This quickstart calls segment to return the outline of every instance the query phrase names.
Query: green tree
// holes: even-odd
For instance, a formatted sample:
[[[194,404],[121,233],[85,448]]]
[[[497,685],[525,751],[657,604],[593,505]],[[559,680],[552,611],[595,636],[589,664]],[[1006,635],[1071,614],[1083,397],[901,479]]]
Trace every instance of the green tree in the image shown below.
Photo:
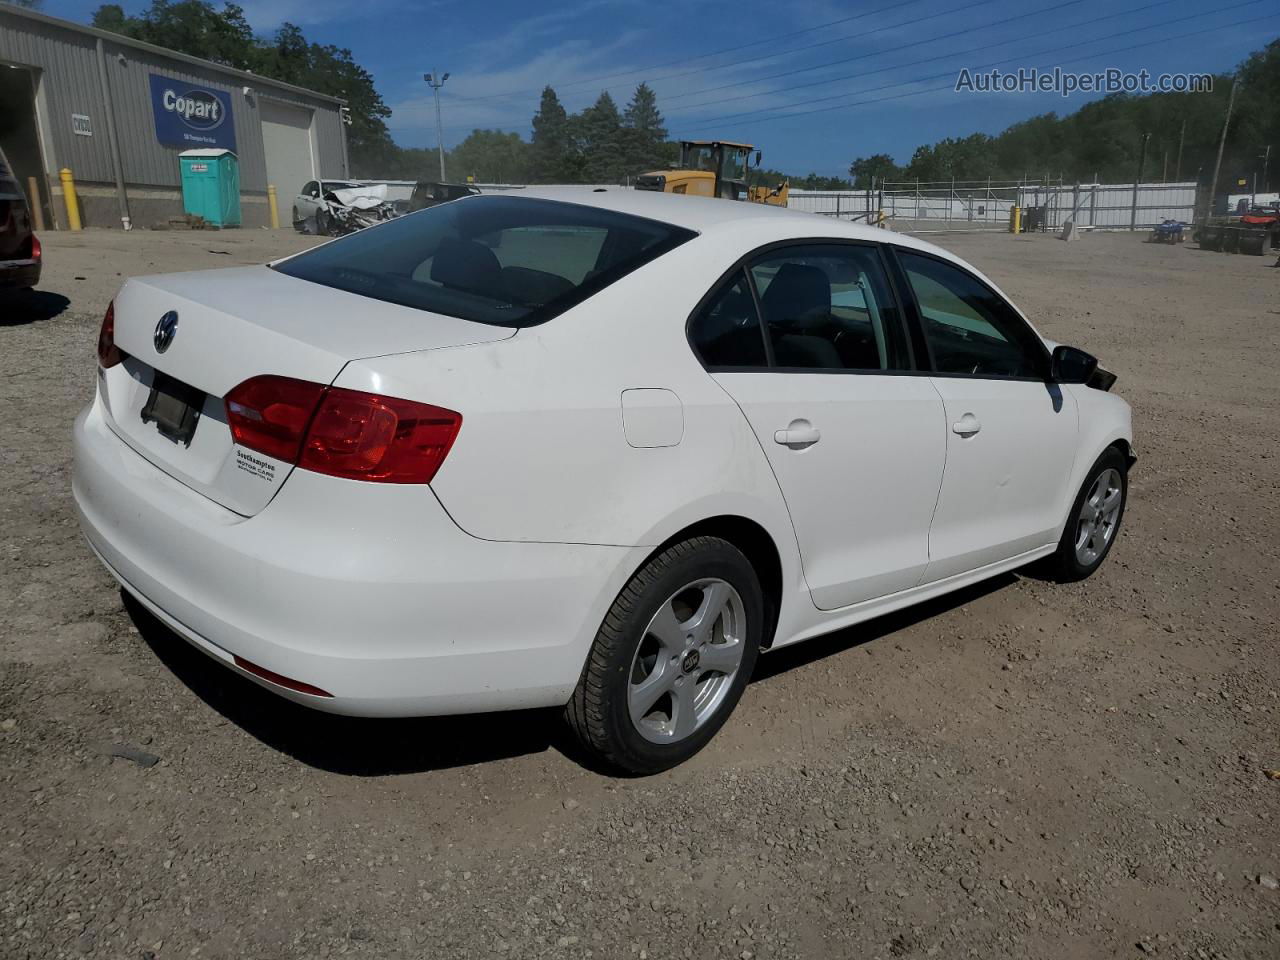
[[[547,86],[543,90],[538,111],[532,119],[532,140],[530,154],[530,179],[534,182],[572,182],[577,179],[580,169],[570,135],[569,118],[553,88]]]
[[[820,175],[815,172],[811,172],[803,177],[789,178],[790,186],[799,189],[822,191],[847,190],[853,187],[849,180],[838,177]]]
[[[621,180],[626,159],[621,135],[622,117],[611,95],[606,91],[601,93],[595,103],[570,119],[570,131],[582,160],[582,179],[592,183],[612,183]]]
[[[1257,171],[1260,191],[1273,192],[1280,183],[1280,116],[1280,38],[1268,44],[1266,48],[1251,55],[1238,69],[1241,86],[1238,97],[1241,118],[1236,130],[1238,146],[1233,152],[1238,154],[1237,166],[1244,172]],[[1266,186],[1263,182],[1263,157],[1270,146]]]
[[[878,184],[887,179],[894,179],[901,176],[901,171],[890,155],[881,153],[866,157],[856,158],[849,167],[849,173],[855,188],[866,189],[872,186],[872,181]]]
[[[107,4],[94,12],[91,22],[93,26],[243,70],[253,68],[256,39],[240,5],[226,2],[220,10],[206,0],[153,0],[151,6],[138,17],[127,16],[119,4]]]
[[[452,180],[461,182],[470,177],[478,182],[497,183],[523,183],[530,179],[531,166],[530,147],[518,134],[494,130],[476,129],[449,153],[447,163]]]
[[[622,158],[620,173],[626,177],[665,167],[671,152],[666,147],[667,130],[653,90],[643,81],[637,87],[623,114],[620,138]]]

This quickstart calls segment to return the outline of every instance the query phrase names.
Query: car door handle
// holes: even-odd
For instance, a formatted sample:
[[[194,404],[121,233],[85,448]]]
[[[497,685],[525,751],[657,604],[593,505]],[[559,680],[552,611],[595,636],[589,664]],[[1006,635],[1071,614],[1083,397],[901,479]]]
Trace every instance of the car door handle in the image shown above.
[[[980,431],[981,425],[977,418],[971,413],[966,413],[956,422],[952,426],[952,431],[963,437],[971,437]]]
[[[820,431],[806,420],[798,419],[791,422],[786,429],[777,430],[774,435],[775,442],[793,449],[804,449],[817,443],[821,437]]]

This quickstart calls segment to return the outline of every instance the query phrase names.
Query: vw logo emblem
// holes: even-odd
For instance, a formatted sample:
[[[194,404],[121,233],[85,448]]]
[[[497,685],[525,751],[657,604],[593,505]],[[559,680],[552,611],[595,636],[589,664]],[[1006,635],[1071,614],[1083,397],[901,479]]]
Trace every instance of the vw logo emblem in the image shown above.
[[[177,312],[172,310],[165,313],[157,323],[154,331],[153,342],[156,352],[162,354],[169,348],[175,336],[179,318]]]

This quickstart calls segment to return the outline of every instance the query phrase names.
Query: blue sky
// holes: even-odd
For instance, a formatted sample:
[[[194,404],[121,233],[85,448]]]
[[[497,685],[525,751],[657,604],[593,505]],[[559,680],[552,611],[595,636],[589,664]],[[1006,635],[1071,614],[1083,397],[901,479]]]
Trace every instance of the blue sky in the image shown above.
[[[843,175],[854,156],[887,153],[904,163],[918,144],[976,132],[997,133],[1013,122],[1047,111],[1071,112],[1093,97],[1043,93],[957,94],[952,88],[960,67],[1053,67],[1087,72],[1113,66],[1136,73],[1226,71],[1280,33],[1280,10],[1274,0],[1169,0],[939,0],[835,2],[831,0],[703,0],[695,4],[601,0],[531,3],[526,0],[363,0],[244,0],[243,6],[254,29],[267,35],[283,21],[296,22],[312,40],[346,46],[373,75],[384,99],[394,112],[389,124],[398,143],[408,146],[435,146],[434,113],[422,73],[435,69],[452,73],[442,93],[446,143],[453,145],[475,127],[495,127],[527,134],[542,86],[550,82],[571,112],[586,106],[607,88],[622,107],[641,79],[654,87],[672,136],[712,136],[750,141],[763,149],[765,165],[792,172]],[[97,2],[45,0],[45,13],[86,22]],[[139,13],[148,3],[128,0],[126,11]]]

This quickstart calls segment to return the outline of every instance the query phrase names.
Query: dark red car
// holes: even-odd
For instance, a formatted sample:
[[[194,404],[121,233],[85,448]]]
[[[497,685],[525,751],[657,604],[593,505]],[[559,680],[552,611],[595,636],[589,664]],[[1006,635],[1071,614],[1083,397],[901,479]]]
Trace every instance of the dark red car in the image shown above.
[[[22,289],[34,287],[39,281],[41,270],[41,245],[32,230],[30,212],[26,198],[14,176],[2,151],[0,151],[0,289]]]

